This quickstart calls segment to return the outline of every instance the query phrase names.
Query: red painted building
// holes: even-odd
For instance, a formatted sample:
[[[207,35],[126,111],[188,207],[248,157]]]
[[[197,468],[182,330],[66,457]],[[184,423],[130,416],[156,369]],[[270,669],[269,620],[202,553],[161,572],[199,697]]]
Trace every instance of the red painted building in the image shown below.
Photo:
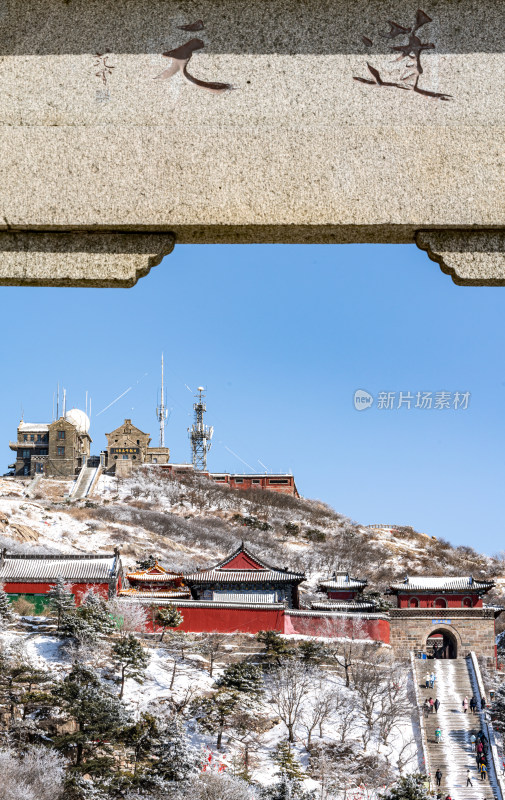
[[[31,600],[48,593],[60,576],[70,587],[78,605],[85,593],[92,588],[106,598],[114,596],[121,585],[123,574],[119,550],[117,549],[111,554],[77,555],[45,555],[11,554],[4,550],[0,553],[0,580],[9,596],[22,595]]]
[[[232,489],[263,489],[300,498],[293,475],[281,473],[275,474],[268,473],[250,474],[212,473],[205,471],[194,472],[193,464],[169,464],[156,467],[177,476],[196,474],[206,477],[219,484]]]
[[[271,566],[253,554],[242,544],[238,549],[225,559],[212,567],[190,574],[184,575],[184,582],[189,587],[193,599],[203,601],[216,601],[236,603],[281,603],[287,606],[296,608],[299,606],[298,585],[305,580],[306,575]]]
[[[456,608],[483,608],[483,597],[495,584],[491,581],[479,581],[471,576],[463,577],[407,577],[401,582],[391,585],[391,593],[397,595],[397,608],[420,608],[433,609]]]

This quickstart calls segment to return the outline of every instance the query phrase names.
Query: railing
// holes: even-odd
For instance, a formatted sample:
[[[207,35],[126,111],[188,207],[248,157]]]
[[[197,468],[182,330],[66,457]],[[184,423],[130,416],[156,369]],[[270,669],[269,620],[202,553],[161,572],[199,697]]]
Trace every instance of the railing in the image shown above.
[[[427,738],[423,713],[420,700],[414,652],[410,652],[412,676],[415,694],[416,706],[418,714],[421,736],[422,756],[425,768],[425,772],[430,782],[430,788],[431,786],[431,779],[430,766],[426,744]]]
[[[498,752],[495,734],[488,711],[481,709],[479,713],[481,728],[488,740],[488,751],[489,757],[488,772],[490,766],[493,771],[497,790],[497,794],[498,800],[504,800],[505,796],[505,788],[503,779],[501,775],[501,761]],[[477,684],[476,685],[478,692],[478,699],[486,696],[485,689],[476,655],[473,651],[466,657],[470,660],[472,684]],[[473,689],[475,690],[475,685],[473,685]]]

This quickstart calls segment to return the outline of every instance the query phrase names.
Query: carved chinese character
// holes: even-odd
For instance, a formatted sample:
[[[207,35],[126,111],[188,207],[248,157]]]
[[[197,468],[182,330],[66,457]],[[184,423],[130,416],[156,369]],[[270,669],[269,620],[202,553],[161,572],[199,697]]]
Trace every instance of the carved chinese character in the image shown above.
[[[400,74],[397,80],[391,81],[384,80],[377,69],[367,62],[367,66],[372,78],[366,78],[354,75],[354,80],[373,86],[395,88],[408,91],[412,91],[427,97],[447,101],[451,99],[450,95],[423,88],[419,85],[421,76],[423,73],[422,56],[425,51],[435,49],[435,44],[431,42],[422,42],[417,33],[420,28],[433,21],[423,10],[419,9],[416,15],[415,24],[411,27],[405,27],[391,20],[388,21],[390,28],[384,36],[388,39],[396,39],[403,36],[404,43],[390,46],[391,52],[399,54],[396,61],[400,63]],[[373,44],[372,40],[363,35],[362,40],[368,47]]]

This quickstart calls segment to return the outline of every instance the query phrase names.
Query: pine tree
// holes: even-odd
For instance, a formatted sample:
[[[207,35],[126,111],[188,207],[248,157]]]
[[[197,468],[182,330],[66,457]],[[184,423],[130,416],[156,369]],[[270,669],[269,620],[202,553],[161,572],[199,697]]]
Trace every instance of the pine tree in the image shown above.
[[[301,780],[304,776],[300,765],[296,759],[291,749],[289,742],[283,741],[278,744],[273,758],[278,767],[280,773],[285,775],[288,779],[295,780]]]
[[[193,714],[201,727],[213,733],[217,734],[216,746],[219,751],[222,745],[222,738],[225,731],[232,726],[233,717],[241,708],[247,706],[244,700],[245,696],[238,692],[222,689],[215,693],[209,697],[198,698],[192,705]]]
[[[145,554],[139,559],[138,559],[135,565],[136,570],[146,570],[151,568],[155,566],[156,562],[156,557],[152,554]]]
[[[180,720],[173,716],[166,725],[161,728],[155,741],[152,753],[157,758],[151,771],[166,781],[182,781],[199,772],[201,767],[201,756],[198,750],[192,746],[184,728]]]
[[[429,791],[429,782],[426,775],[416,773],[399,778],[397,782],[382,796],[386,800],[429,800],[430,796]]]
[[[158,610],[157,618],[157,622],[162,628],[162,632],[160,638],[160,642],[162,641],[167,628],[177,628],[183,621],[183,616],[172,603],[165,607]]]
[[[280,666],[283,658],[292,657],[295,653],[295,649],[275,631],[270,630],[266,631],[259,631],[255,638],[265,646],[265,654],[266,660],[274,663]]]
[[[255,665],[245,662],[238,663],[229,665],[221,676],[216,680],[215,685],[219,688],[225,688],[245,693],[259,695],[262,691],[263,681],[261,669]]]
[[[10,620],[13,618],[13,615],[8,595],[7,594],[4,589],[4,585],[0,583],[0,629],[5,628]]]
[[[108,608],[105,599],[94,592],[88,592],[81,606],[65,613],[61,621],[60,632],[65,636],[72,637],[78,644],[95,642],[101,636],[108,635],[115,631],[115,621]]]
[[[75,597],[65,583],[63,577],[58,577],[57,580],[56,585],[51,588],[47,594],[50,599],[51,606],[57,613],[57,629],[59,632],[62,617],[67,613],[72,612],[75,608]]]
[[[142,683],[145,671],[149,662],[149,658],[144,648],[140,642],[133,634],[129,634],[126,638],[122,639],[113,646],[112,651],[114,661],[120,673],[120,688],[119,699],[123,699],[125,679],[132,678],[138,683]]]
[[[107,750],[112,742],[118,739],[124,727],[130,720],[119,699],[105,690],[96,674],[91,670],[74,662],[71,673],[52,691],[68,714],[69,719],[74,719],[77,724],[76,732],[61,735],[53,740],[56,746],[68,752],[75,745],[76,760],[75,764],[78,768],[86,758],[93,756],[97,747]],[[111,766],[104,757],[100,763],[105,771]]]

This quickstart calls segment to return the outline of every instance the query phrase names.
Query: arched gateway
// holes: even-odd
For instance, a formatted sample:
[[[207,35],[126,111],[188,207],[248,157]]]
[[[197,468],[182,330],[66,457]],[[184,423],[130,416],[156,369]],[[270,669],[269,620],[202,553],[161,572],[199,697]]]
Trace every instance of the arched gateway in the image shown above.
[[[456,636],[451,632],[446,629],[438,629],[431,632],[427,637],[425,649],[427,654],[431,655],[437,659],[454,659],[458,657],[458,642]]]
[[[483,597],[494,585],[493,581],[476,580],[473,576],[459,577],[426,577],[408,576],[402,581],[391,586],[391,593],[397,596],[397,608],[390,610],[390,644],[401,654],[405,655],[410,651],[421,653],[430,658],[457,658],[466,656],[472,650],[485,657],[491,666],[495,661],[495,618],[501,612],[496,607],[484,605]]]

